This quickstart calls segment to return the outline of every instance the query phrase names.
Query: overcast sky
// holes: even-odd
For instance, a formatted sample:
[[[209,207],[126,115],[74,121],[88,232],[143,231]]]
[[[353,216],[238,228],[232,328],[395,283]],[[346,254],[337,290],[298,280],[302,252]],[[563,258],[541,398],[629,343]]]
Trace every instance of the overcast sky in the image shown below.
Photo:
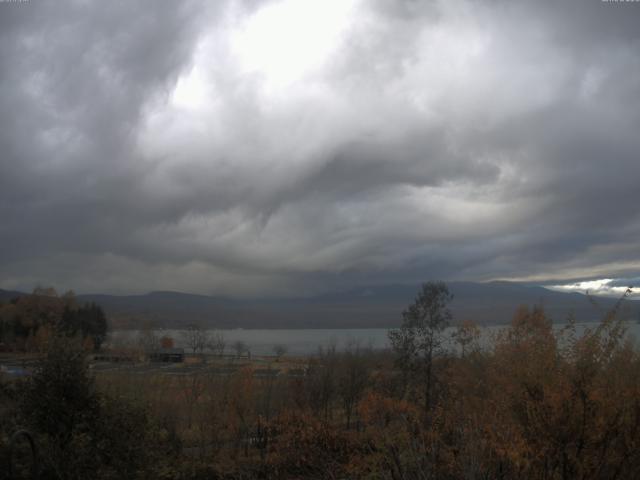
[[[298,295],[362,285],[442,279],[486,280],[509,279],[560,284],[609,277],[615,285],[640,281],[640,2],[564,1],[350,1],[46,1],[32,0],[0,4],[0,288],[31,289],[36,283],[84,292],[138,293],[158,289],[241,296]]]

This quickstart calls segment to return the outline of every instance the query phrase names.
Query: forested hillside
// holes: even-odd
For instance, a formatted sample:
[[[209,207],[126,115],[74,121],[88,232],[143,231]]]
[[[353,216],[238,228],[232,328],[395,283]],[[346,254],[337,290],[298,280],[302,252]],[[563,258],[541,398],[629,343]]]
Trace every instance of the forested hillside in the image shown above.
[[[152,323],[159,327],[176,328],[195,323],[215,328],[386,328],[398,325],[400,311],[413,299],[417,285],[384,285],[361,288],[302,298],[239,299],[174,292],[153,292],[148,294],[123,296],[95,294],[77,296],[78,303],[96,303],[102,308],[115,328],[137,328],[141,325]],[[470,282],[451,282],[450,289],[453,294],[451,309],[457,319],[473,321],[481,325],[507,324],[514,311],[522,304],[543,306],[549,317],[555,322],[565,322],[571,314],[585,322],[598,321],[603,312],[615,304],[615,299],[598,297],[599,309],[582,293],[568,293],[552,291],[542,287],[505,282],[478,283]],[[619,314],[635,322],[640,316],[640,302],[629,300],[626,309]],[[0,298],[14,298],[17,292],[4,293],[0,292]]]

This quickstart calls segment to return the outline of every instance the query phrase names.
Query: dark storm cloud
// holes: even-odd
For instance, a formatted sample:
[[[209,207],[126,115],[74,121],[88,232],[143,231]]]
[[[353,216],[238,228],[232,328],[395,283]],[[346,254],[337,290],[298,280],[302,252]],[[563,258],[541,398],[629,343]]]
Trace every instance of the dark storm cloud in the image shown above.
[[[90,5],[84,2],[34,2],[27,5],[2,5],[2,20],[11,27],[2,30],[2,126],[0,140],[3,152],[1,193],[9,222],[5,230],[15,248],[24,248],[27,254],[36,243],[44,250],[73,236],[88,222],[109,213],[114,196],[133,187],[134,177],[142,175],[131,161],[131,145],[146,96],[167,85],[184,63],[189,61],[193,40],[193,22],[185,23],[193,7],[186,3],[164,2],[163,8],[149,10],[148,3],[126,2],[113,9],[111,4]],[[83,248],[82,239],[69,249]],[[2,255],[10,258],[14,252],[5,250]]]
[[[141,291],[160,288],[232,294],[302,292],[366,283],[413,281],[434,278],[554,280],[596,277],[636,277],[640,269],[640,209],[636,206],[639,187],[640,3],[586,2],[356,2],[349,12],[341,1],[323,5],[337,17],[324,19],[319,9],[308,15],[293,2],[32,2],[0,5],[0,214],[1,287],[27,288],[40,281],[80,290]]]

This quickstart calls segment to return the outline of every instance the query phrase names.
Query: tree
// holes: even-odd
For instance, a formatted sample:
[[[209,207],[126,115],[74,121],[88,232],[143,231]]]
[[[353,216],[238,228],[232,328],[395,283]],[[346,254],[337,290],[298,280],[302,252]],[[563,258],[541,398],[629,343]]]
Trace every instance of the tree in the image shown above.
[[[74,294],[70,291],[59,297],[53,288],[36,287],[33,294],[21,296],[5,306],[0,306],[0,340],[10,340],[14,348],[40,349],[42,345],[40,341],[54,331],[70,337],[77,336],[87,339],[87,343],[93,349],[98,350],[106,338],[108,327],[106,317],[101,307],[93,303],[78,305]]]
[[[281,344],[277,344],[273,346],[273,351],[277,358],[277,362],[281,360],[279,359],[287,353],[287,347]]]
[[[186,405],[187,420],[188,428],[191,428],[192,424],[194,409],[205,392],[205,378],[201,373],[193,372],[191,374],[183,375],[177,377],[178,379],[179,390]]]
[[[478,326],[472,320],[466,320],[456,326],[456,330],[451,334],[453,341],[459,345],[461,357],[464,358],[469,351],[477,351],[479,347],[478,343],[481,335],[481,332]]]
[[[326,424],[332,413],[331,405],[336,395],[337,385],[337,379],[338,357],[336,349],[336,345],[333,341],[325,348],[319,347],[317,357],[309,361],[306,378],[309,397],[309,402],[312,409],[316,414],[322,414],[323,420]]]
[[[40,360],[33,375],[29,380],[23,394],[22,406],[27,417],[38,431],[59,438],[61,442],[65,443],[76,426],[83,418],[83,414],[92,415],[96,404],[94,382],[93,377],[88,374],[85,353],[79,341],[61,336],[55,336],[49,341],[46,353]]]
[[[160,347],[160,339],[158,336],[156,331],[152,325],[146,322],[138,333],[137,339],[137,343],[144,353],[145,355],[149,355],[157,351]]]
[[[403,322],[399,329],[391,330],[388,335],[394,352],[398,355],[397,363],[407,379],[414,375],[421,380],[424,394],[424,409],[426,417],[431,407],[434,381],[433,366],[434,357],[442,351],[443,331],[448,325],[452,317],[447,305],[453,298],[444,282],[426,282],[422,287],[413,304],[408,307],[403,313]]]
[[[93,379],[88,373],[84,352],[78,340],[59,335],[50,341],[46,355],[41,358],[34,373],[24,386],[20,408],[22,415],[30,429],[42,435],[38,440],[39,444],[44,445],[43,454],[45,462],[55,473],[53,478],[81,478],[80,472],[86,475],[95,465],[92,459],[93,455],[78,455],[77,450],[84,435],[89,435],[91,431],[90,421],[97,416],[98,402]]]
[[[154,466],[166,456],[161,432],[155,426],[145,407],[126,400],[122,397],[111,397],[97,391],[93,375],[89,372],[85,353],[78,338],[72,338],[59,334],[47,341],[47,351],[39,361],[33,375],[19,387],[19,418],[35,435],[43,463],[41,478],[64,479],[158,478],[151,473]]]
[[[207,331],[198,325],[193,324],[188,326],[181,334],[185,345],[191,350],[194,355],[198,353],[202,354],[205,348],[209,343],[210,339]]]
[[[224,351],[226,346],[226,342],[223,334],[218,331],[214,331],[209,337],[209,341],[207,347],[220,357],[224,355]]]
[[[83,337],[90,337],[93,341],[95,350],[99,350],[107,335],[107,322],[106,317],[102,309],[94,303],[90,303],[81,307],[76,311],[79,318],[80,327]]]
[[[369,371],[365,359],[365,354],[370,352],[363,350],[357,341],[350,341],[341,359],[340,366],[341,367],[338,380],[338,392],[342,400],[346,421],[346,428],[350,429],[353,413],[369,382]]]
[[[234,342],[233,347],[236,353],[237,358],[240,358],[242,355],[247,349],[246,343],[240,340],[236,340],[238,341]]]
[[[107,335],[107,322],[106,317],[102,309],[97,304],[93,303],[86,304],[79,307],[75,307],[71,305],[71,299],[69,296],[64,302],[65,304],[60,323],[60,326],[65,333],[70,336],[74,336],[79,334],[84,338],[90,338],[93,343],[93,349],[99,350]]]

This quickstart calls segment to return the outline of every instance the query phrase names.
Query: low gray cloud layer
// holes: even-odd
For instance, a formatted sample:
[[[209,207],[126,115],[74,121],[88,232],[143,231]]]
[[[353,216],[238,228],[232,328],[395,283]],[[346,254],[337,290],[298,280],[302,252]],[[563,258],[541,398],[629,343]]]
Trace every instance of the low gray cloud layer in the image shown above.
[[[36,282],[84,291],[133,292],[166,289],[235,295],[300,294],[354,285],[442,278],[482,280],[502,278],[549,281],[603,277],[637,278],[640,267],[640,134],[640,3],[620,2],[331,1],[321,2],[196,1],[60,2],[31,0],[25,3],[0,3],[0,288],[31,288]]]

